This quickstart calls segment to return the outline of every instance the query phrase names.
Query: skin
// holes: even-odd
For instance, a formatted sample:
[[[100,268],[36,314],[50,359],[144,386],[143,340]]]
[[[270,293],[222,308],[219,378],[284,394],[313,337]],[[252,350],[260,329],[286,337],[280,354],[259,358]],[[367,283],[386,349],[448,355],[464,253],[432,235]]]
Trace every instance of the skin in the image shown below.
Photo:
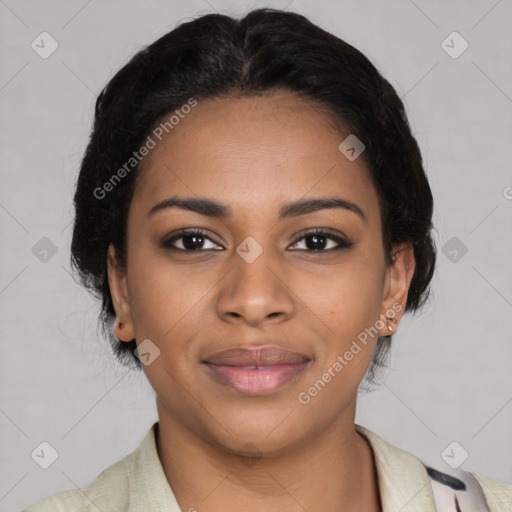
[[[385,265],[378,196],[361,157],[351,162],[337,149],[344,137],[322,110],[284,91],[257,98],[224,98],[200,102],[147,156],[131,203],[128,218],[127,269],[119,268],[112,245],[108,253],[109,281],[117,317],[116,334],[122,341],[151,339],[161,353],[144,371],[156,394],[159,419],[157,447],[164,471],[182,510],[304,511],[331,510],[378,512],[381,508],[373,453],[365,438],[354,430],[357,390],[374,353],[377,337],[369,338],[367,345],[305,406],[297,401],[298,393],[308,390],[366,328],[374,325],[394,304],[399,306],[394,331],[403,313],[415,264],[411,245],[397,246],[393,264]],[[273,344],[309,355],[313,362],[297,377],[269,395],[248,396],[213,381],[201,363],[208,354],[229,348]],[[232,208],[232,217],[221,219],[174,207],[148,216],[149,209],[170,196],[212,198]],[[346,209],[331,208],[280,220],[276,217],[282,205],[302,198],[341,197],[359,205],[367,220]],[[162,247],[161,242],[182,228],[202,228],[210,239],[198,244],[199,250],[183,252],[183,238],[175,241],[176,250]],[[309,250],[302,232],[321,227],[354,243],[349,249],[329,250],[338,244],[326,238],[321,251]],[[235,250],[250,235],[264,251],[249,264]],[[390,334],[385,325],[378,332]]]

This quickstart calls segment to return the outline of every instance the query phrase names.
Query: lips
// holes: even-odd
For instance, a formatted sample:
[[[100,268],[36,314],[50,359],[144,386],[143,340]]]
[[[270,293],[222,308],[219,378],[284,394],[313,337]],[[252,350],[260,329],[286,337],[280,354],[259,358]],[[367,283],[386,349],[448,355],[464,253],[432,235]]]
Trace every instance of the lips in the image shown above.
[[[219,384],[233,388],[242,393],[250,395],[265,395],[275,391],[298,375],[307,367],[311,360],[308,356],[276,346],[266,346],[268,347],[248,348],[242,347],[215,353],[205,358],[203,363],[209,371],[209,375]]]
[[[215,365],[244,366],[272,366],[276,365],[302,363],[309,360],[306,355],[279,347],[271,346],[266,347],[250,348],[237,348],[215,353],[206,358],[205,362]]]

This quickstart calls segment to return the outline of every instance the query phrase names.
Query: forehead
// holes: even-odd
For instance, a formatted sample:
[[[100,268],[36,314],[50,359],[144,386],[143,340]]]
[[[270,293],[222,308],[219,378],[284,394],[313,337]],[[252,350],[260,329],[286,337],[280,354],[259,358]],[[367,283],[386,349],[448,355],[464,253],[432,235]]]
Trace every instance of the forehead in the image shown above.
[[[370,218],[378,209],[378,199],[362,157],[350,162],[337,148],[349,132],[342,133],[335,125],[331,117],[317,105],[286,93],[276,93],[268,96],[248,98],[220,98],[199,102],[188,114],[183,114],[173,128],[159,140],[154,136],[156,144],[145,159],[135,192],[133,201],[138,205],[150,206],[172,195],[211,197],[229,205],[262,209],[277,209],[279,204],[304,197],[335,195],[356,201]]]

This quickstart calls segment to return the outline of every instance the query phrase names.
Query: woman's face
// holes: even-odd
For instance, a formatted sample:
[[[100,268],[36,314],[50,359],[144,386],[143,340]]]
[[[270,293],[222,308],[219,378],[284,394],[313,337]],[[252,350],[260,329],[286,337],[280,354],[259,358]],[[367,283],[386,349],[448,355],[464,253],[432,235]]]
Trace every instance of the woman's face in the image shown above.
[[[126,275],[114,265],[113,251],[109,250],[109,279],[118,320],[124,324],[123,330],[115,329],[118,337],[127,341],[136,338],[140,351],[145,373],[155,391],[160,421],[192,432],[201,439],[233,452],[256,451],[273,455],[308,443],[337,422],[352,428],[357,390],[373,355],[378,334],[390,334],[380,315],[403,311],[414,266],[410,250],[401,250],[393,266],[385,267],[378,197],[361,157],[351,161],[338,148],[346,136],[339,133],[321,111],[285,92],[262,98],[241,99],[227,98],[200,102],[149,152],[129,210]],[[187,208],[161,203],[172,198],[219,203],[216,207]],[[339,207],[300,207],[302,202],[318,199],[339,200]],[[259,355],[246,350],[218,355],[222,350],[259,348],[280,348],[290,352],[262,351]],[[201,230],[200,235],[179,234],[183,228]]]

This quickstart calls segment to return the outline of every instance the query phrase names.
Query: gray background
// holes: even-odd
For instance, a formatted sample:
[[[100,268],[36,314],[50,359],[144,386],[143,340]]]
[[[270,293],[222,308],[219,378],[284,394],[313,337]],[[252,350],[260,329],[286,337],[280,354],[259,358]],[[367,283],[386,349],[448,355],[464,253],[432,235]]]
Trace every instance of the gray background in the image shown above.
[[[422,149],[435,199],[435,220],[439,262],[433,284],[433,299],[423,312],[402,322],[395,338],[391,367],[378,391],[361,395],[356,421],[441,470],[450,469],[441,454],[455,440],[470,454],[462,467],[512,484],[512,347],[510,329],[512,306],[511,238],[512,204],[511,142],[512,98],[512,1],[311,1],[239,2],[216,0],[123,2],[119,1],[0,1],[0,32],[4,49],[0,75],[2,178],[0,201],[2,247],[0,271],[1,331],[1,390],[0,429],[3,461],[0,476],[0,511],[15,511],[58,491],[88,485],[104,469],[137,448],[156,416],[153,392],[142,373],[129,372],[116,364],[96,328],[98,305],[71,277],[69,267],[73,191],[78,166],[90,132],[95,96],[134,52],[174,27],[180,20],[215,11],[239,15],[254,7],[269,6],[297,11],[364,51],[403,96],[413,129]],[[29,456],[42,441],[48,441],[60,453],[56,462],[44,471]],[[43,30],[49,32],[60,46],[48,59],[42,59],[30,46]],[[455,30],[470,44],[459,58],[450,57],[440,44]],[[56,246],[56,255],[40,253],[44,236]],[[461,48],[460,42],[448,40],[453,52]],[[461,457],[461,448],[456,447],[451,458]],[[469,249],[463,256],[460,243]]]

